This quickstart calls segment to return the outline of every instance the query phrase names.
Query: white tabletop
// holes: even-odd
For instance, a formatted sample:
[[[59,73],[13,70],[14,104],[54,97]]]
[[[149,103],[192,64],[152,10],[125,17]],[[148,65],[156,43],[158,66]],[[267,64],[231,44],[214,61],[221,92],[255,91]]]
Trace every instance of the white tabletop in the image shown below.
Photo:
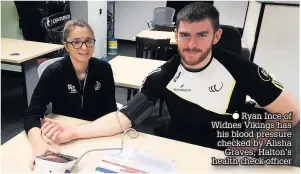
[[[135,139],[126,138],[124,148],[137,150],[170,160],[174,160],[176,163],[176,173],[211,173],[240,172],[244,173],[248,172],[269,173],[299,173],[300,171],[298,167],[280,166],[273,166],[249,167],[245,166],[227,167],[216,167],[211,165],[211,157],[221,158],[225,157],[224,153],[221,151],[194,145],[146,134],[142,133],[139,133],[139,137]],[[29,166],[29,162],[32,153],[30,144],[24,131],[19,134],[1,146],[1,173],[31,173]],[[78,157],[86,151],[95,148],[99,148],[120,147],[121,135],[115,135],[117,136],[90,139],[80,140],[76,140],[66,144],[60,145],[52,145],[57,148],[58,148],[61,153],[73,156]],[[104,154],[104,152],[93,152],[88,154],[82,159],[78,165],[77,172],[93,172],[101,160],[101,158]],[[62,116],[52,116],[50,117],[60,121],[65,125],[75,125],[85,123],[88,121]]]
[[[142,84],[143,80],[147,77],[148,74],[159,67],[165,63],[165,61],[154,60],[142,58],[133,57],[121,56],[117,56],[109,62],[112,68],[114,77],[115,84],[116,86],[130,88],[139,89]]]
[[[36,42],[21,40],[11,39],[5,38],[1,38],[1,61],[3,62],[16,63],[18,64],[29,60],[48,53],[64,48],[64,46],[63,45],[44,43],[40,42]],[[13,53],[17,53],[20,55],[10,55]]]

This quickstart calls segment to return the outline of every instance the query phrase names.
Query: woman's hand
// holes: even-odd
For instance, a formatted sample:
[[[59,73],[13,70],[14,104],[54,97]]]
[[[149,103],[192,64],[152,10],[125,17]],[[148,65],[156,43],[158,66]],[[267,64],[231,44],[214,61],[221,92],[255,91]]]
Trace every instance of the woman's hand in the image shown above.
[[[31,170],[33,170],[35,165],[35,159],[38,155],[39,156],[46,154],[52,153],[59,154],[58,150],[56,150],[56,149],[52,147],[44,141],[40,141],[42,142],[37,143],[32,146],[33,148],[33,156],[31,160],[30,161],[30,166]]]

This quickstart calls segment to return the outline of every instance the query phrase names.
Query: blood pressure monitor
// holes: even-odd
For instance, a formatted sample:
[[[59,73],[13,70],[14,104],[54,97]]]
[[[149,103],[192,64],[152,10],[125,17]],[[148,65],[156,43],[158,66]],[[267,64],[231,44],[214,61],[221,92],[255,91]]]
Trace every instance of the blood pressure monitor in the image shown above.
[[[76,157],[60,154],[47,154],[40,156],[36,157],[35,162],[35,172],[38,173],[64,173],[68,170],[70,170],[73,165],[74,165],[78,158]]]

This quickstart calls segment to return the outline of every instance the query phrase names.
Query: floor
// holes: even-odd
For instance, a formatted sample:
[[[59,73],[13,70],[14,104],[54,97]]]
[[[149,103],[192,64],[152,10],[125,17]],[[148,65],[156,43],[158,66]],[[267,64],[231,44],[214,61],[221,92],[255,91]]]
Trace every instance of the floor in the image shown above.
[[[20,73],[11,72],[5,71],[1,71],[1,110],[1,144],[3,144],[12,138],[23,130],[23,114],[26,108],[26,99],[23,94],[22,85],[22,80],[23,78]],[[146,121],[143,125],[137,128],[140,131],[147,133],[152,133],[152,128],[157,126],[166,121],[170,118],[168,111],[164,104],[163,111],[163,117],[160,119],[156,119],[158,115],[158,107],[159,109],[158,102],[156,106],[156,111],[153,113],[151,118]],[[293,147],[298,147],[292,149],[293,165],[300,167],[300,155],[300,125],[299,125],[294,129],[292,141]],[[135,56],[135,44],[128,42],[118,42],[118,54],[126,56]],[[116,99],[118,103],[125,104],[126,102],[127,94],[127,90],[122,88],[116,88]],[[111,60],[116,56],[110,56],[109,54],[108,59]]]

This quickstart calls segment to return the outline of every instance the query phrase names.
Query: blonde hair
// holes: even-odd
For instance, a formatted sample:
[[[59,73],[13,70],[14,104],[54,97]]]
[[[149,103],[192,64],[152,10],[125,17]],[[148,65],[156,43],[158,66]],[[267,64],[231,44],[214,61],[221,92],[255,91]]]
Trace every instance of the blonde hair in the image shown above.
[[[68,38],[70,33],[74,27],[85,27],[89,28],[93,35],[94,37],[94,33],[91,27],[88,23],[83,20],[77,19],[73,19],[68,21],[67,21],[64,27],[63,32],[63,42],[67,41],[67,37]]]

